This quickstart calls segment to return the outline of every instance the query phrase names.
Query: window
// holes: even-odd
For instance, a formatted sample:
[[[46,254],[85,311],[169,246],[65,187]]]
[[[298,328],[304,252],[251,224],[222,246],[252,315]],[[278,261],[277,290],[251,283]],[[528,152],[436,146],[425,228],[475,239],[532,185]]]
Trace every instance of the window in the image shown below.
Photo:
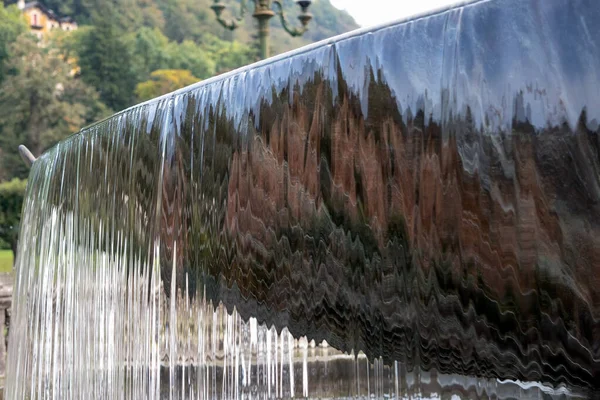
[[[37,26],[38,26],[38,16],[35,12],[32,16],[33,17],[33,21],[32,25]]]

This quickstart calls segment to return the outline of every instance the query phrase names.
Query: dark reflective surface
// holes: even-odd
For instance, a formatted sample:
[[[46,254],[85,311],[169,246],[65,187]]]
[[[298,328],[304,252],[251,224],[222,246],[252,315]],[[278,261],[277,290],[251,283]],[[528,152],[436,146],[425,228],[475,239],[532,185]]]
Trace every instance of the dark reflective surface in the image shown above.
[[[364,352],[371,361],[450,374],[538,382],[596,392],[600,381],[600,98],[600,3],[594,0],[502,0],[484,1],[344,39],[197,86],[129,110],[80,133],[41,157],[31,172],[23,247],[32,251],[19,260],[16,319],[20,322],[22,341],[12,332],[11,340],[31,349],[42,326],[28,321],[26,315],[59,312],[64,321],[71,317],[68,306],[79,307],[73,298],[46,312],[44,302],[57,288],[48,291],[46,270],[67,288],[85,282],[119,282],[121,292],[112,293],[118,311],[144,310],[170,334],[159,354],[170,361],[181,352],[192,328],[175,333],[168,327],[183,319],[176,304],[221,303],[244,320],[254,317],[261,324],[328,345],[343,352]],[[67,239],[43,243],[49,221],[57,221]],[[161,316],[150,311],[156,289],[170,308]],[[108,269],[92,252],[111,255],[114,265]],[[59,254],[64,243],[73,243],[63,260]],[[23,359],[20,350],[11,350],[10,361]],[[12,378],[19,380],[37,370],[35,366]],[[107,272],[101,280],[86,268]],[[26,299],[38,292],[37,303]]]

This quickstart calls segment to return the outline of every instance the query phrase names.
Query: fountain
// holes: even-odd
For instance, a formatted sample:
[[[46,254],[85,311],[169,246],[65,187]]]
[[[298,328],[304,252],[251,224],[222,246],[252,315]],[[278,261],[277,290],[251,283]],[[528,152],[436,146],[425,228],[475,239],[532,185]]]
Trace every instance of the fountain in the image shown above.
[[[479,0],[409,20],[345,35],[223,75],[134,107],[87,128],[60,143],[33,163],[28,185],[14,288],[6,394],[7,399],[137,399],[417,397],[589,397],[600,391],[600,68],[600,4],[595,0]]]

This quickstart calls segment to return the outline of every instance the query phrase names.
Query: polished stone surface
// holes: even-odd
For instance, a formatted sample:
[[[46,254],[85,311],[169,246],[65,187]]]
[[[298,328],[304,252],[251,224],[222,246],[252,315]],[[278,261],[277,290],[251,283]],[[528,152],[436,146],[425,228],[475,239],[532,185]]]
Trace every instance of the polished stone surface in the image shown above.
[[[60,252],[44,258],[42,252],[67,246],[43,235],[44,227],[57,222],[76,248],[105,252],[111,260],[122,260],[102,278],[126,284],[114,298],[123,313],[150,304],[155,289],[171,307],[157,317],[166,327],[186,302],[221,303],[245,321],[252,317],[270,327],[347,352],[362,353],[384,364],[483,378],[537,381],[556,387],[573,387],[592,393],[600,389],[600,26],[600,3],[595,0],[500,0],[476,2],[412,20],[349,35],[211,80],[122,112],[79,133],[42,156],[33,166],[25,211],[31,255],[21,257],[15,299],[19,304],[11,336],[24,350],[41,326],[26,322],[26,315],[48,316],[42,301],[55,292],[40,289],[55,276],[67,288],[98,277],[80,269],[99,263],[97,256],[61,260]],[[191,331],[182,329],[161,347],[161,357],[175,357]],[[127,298],[135,285],[151,287],[138,302]],[[39,303],[26,301],[33,288],[39,292]],[[42,265],[45,259],[52,265],[72,265],[59,270]],[[17,350],[9,354],[13,362],[24,358]],[[73,318],[68,312],[65,299],[62,319]],[[24,380],[34,367],[13,378]]]

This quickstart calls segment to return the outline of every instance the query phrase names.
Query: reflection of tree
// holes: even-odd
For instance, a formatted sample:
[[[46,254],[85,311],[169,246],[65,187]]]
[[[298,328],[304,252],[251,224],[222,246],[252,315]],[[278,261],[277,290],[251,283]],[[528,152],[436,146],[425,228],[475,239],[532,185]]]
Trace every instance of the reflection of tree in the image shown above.
[[[446,140],[438,123],[418,110],[406,119],[398,111],[397,102],[380,73],[371,71],[368,118],[362,115],[359,98],[346,87],[340,73],[335,101],[331,84],[318,73],[306,85],[276,92],[272,102],[263,102],[242,128],[234,126],[224,103],[209,114],[210,124],[204,133],[232,151],[230,164],[224,169],[210,168],[210,146],[204,146],[205,174],[202,178],[203,201],[215,198],[216,210],[203,213],[220,215],[225,201],[225,219],[215,221],[210,230],[223,224],[227,235],[213,231],[201,240],[215,240],[214,251],[227,253],[213,260],[202,259],[209,276],[220,276],[214,296],[233,301],[231,287],[252,305],[236,307],[298,334],[325,340],[342,349],[359,348],[370,354],[417,363],[417,347],[421,364],[448,370],[538,379],[528,362],[540,360],[539,370],[549,378],[590,381],[589,375],[576,365],[593,365],[591,355],[581,351],[595,341],[593,317],[599,301],[592,284],[599,245],[595,236],[578,230],[576,221],[586,220],[584,210],[592,192],[566,202],[573,210],[562,209],[556,201],[564,196],[562,180],[570,179],[575,187],[593,175],[597,159],[580,143],[594,138],[561,126],[538,132],[527,122],[515,122],[513,134],[503,134],[502,154],[490,137],[476,127],[469,108],[464,117],[455,114],[445,124]],[[562,347],[566,353],[552,354],[537,342]],[[548,360],[566,366],[566,376],[541,361]],[[566,166],[576,162],[581,174],[571,174]],[[245,138],[230,136],[241,129],[251,131]],[[206,224],[191,223],[192,231],[208,229]],[[575,256],[572,250],[583,243],[586,252]],[[541,279],[536,270],[548,270],[549,278]],[[565,325],[548,325],[548,320],[562,319]],[[502,163],[507,156],[514,167],[511,171]],[[217,191],[223,187],[222,178],[227,180],[227,194]],[[554,175],[544,166],[552,161]],[[218,171],[227,171],[227,177],[217,176]],[[464,164],[479,162],[471,169]]]
[[[588,130],[585,112],[575,133],[564,125],[538,130],[531,124],[520,92],[515,95],[515,107],[522,107],[524,119],[514,119],[512,132],[485,133],[468,106],[463,113],[453,112],[441,125],[421,108],[405,113],[380,72],[368,70],[368,115],[363,115],[360,98],[348,87],[340,70],[334,84],[317,71],[308,82],[280,89],[259,87],[263,101],[250,111],[231,106],[224,84],[236,85],[226,81],[128,112],[90,129],[80,141],[79,209],[98,225],[108,223],[126,227],[134,252],[152,266],[154,245],[159,242],[161,275],[166,294],[173,297],[172,286],[182,293],[188,284],[190,296],[201,296],[237,309],[240,314],[318,341],[324,339],[340,350],[363,350],[366,354],[448,372],[592,384],[597,370],[598,314],[600,295],[595,288],[600,266],[598,194],[598,135]],[[116,238],[104,235],[97,242],[106,247]],[[49,187],[60,187],[57,174]],[[173,260],[177,269],[172,283]]]

